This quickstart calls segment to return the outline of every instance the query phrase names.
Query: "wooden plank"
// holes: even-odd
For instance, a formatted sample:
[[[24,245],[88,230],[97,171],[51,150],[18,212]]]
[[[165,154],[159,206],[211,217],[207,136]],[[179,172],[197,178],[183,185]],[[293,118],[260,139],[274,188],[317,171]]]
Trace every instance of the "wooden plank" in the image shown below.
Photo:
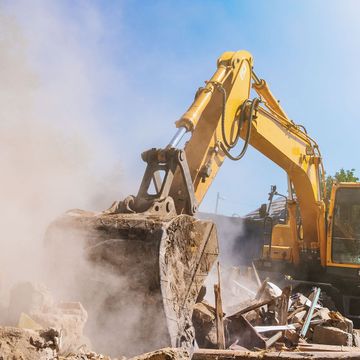
[[[214,284],[215,304],[216,327],[217,335],[217,344],[219,349],[225,349],[225,340],[223,312],[222,304],[221,291],[221,287],[220,268],[219,261],[217,265],[218,269],[218,284]]]
[[[217,335],[217,344],[219,349],[225,349],[225,342],[224,327],[223,316],[222,305],[220,289],[218,284],[214,284],[215,302],[216,327]]]
[[[282,337],[282,333],[284,332],[280,331],[276,333],[270,338],[265,342],[266,346],[267,349],[271,347],[272,345]]]
[[[294,316],[295,315],[300,312],[304,310],[306,310],[306,306],[300,306],[291,313],[288,315],[287,320],[291,320]]]
[[[257,332],[260,333],[269,332],[280,331],[291,330],[295,330],[301,326],[300,324],[296,323],[297,324],[278,325],[270,325],[256,326],[254,327]]]
[[[279,325],[283,325],[287,324],[287,318],[288,312],[289,300],[291,292],[291,288],[292,287],[288,286],[282,290],[282,294],[279,301],[278,313]]]
[[[359,352],[360,348],[358,347],[351,347],[335,345],[315,344],[307,343],[303,343],[305,344],[299,344],[297,348],[301,351],[314,351],[319,352],[317,351],[328,352],[326,351],[333,352]]]
[[[262,284],[256,268],[254,262],[252,262],[252,266],[255,276],[258,286],[261,287]]]
[[[360,359],[360,349],[356,347],[357,351],[344,351],[328,352],[324,351],[316,352],[307,351],[307,350],[299,352],[300,351],[257,351],[229,350],[196,349],[191,360],[230,360],[228,359],[237,360],[254,359],[273,360],[278,359],[282,360],[289,359],[289,360],[296,359],[310,359],[315,360],[338,359]]]
[[[257,300],[259,300],[263,294],[265,290],[267,283],[269,280],[268,276],[262,283],[257,292],[255,298]]]
[[[229,316],[228,317],[228,318],[237,317],[237,316],[245,314],[250,311],[255,310],[263,306],[271,304],[274,300],[273,299],[269,299],[269,300],[260,301],[256,301],[255,303],[248,306],[236,312],[236,313]]]
[[[360,359],[360,352],[357,353],[353,352],[335,352],[331,353],[327,352],[288,352],[285,351],[281,352],[276,352],[266,353],[262,356],[257,357],[263,360],[290,360],[297,359],[302,360],[306,359],[317,360],[325,360],[332,359],[336,360],[349,359]],[[236,360],[247,359],[243,357]]]
[[[265,349],[266,347],[265,340],[254,328],[241,314],[237,317],[230,320],[230,318],[227,324],[227,329],[229,336],[227,339],[229,345],[236,343],[238,345],[250,349],[258,348],[259,349]]]

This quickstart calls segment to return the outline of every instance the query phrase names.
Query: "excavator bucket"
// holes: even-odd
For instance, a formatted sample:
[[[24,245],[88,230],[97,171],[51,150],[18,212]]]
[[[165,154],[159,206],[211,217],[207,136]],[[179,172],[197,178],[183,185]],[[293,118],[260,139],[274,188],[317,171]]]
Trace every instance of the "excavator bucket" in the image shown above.
[[[89,321],[102,322],[102,315],[119,309],[123,315],[111,324],[115,341],[128,340],[122,350],[127,356],[169,346],[174,347],[182,346],[192,348],[194,333],[191,321],[192,309],[204,281],[218,254],[218,245],[215,225],[210,221],[199,220],[190,215],[182,215],[166,217],[142,214],[123,214],[108,212],[96,214],[78,210],[73,210],[54,221],[49,227],[46,234],[46,244],[54,250],[54,258],[60,247],[74,247],[68,241],[81,241],[87,262],[92,266],[112,274],[111,280],[100,281],[97,287],[97,293],[87,293],[80,299],[89,313]],[[96,305],[96,312],[92,313],[94,297],[99,297],[103,300]],[[130,313],[136,313],[136,323],[129,324]],[[79,283],[90,283],[92,275],[87,278],[79,278]],[[114,282],[118,282],[118,286],[114,286]]]

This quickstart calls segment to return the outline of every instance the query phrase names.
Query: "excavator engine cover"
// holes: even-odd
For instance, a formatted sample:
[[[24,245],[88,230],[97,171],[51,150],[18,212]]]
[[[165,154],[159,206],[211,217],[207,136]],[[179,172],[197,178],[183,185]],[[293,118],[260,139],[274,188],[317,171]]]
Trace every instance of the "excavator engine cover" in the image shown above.
[[[136,213],[130,214],[105,212],[98,214],[73,209],[49,225],[46,235],[46,245],[54,250],[53,261],[56,257],[59,247],[71,247],[66,241],[81,242],[87,263],[94,267],[106,269],[112,273],[112,283],[98,285],[97,292],[102,292],[102,302],[97,307],[96,315],[91,312],[91,302],[97,294],[91,293],[79,299],[88,309],[90,321],[102,322],[101,313],[113,308],[125,310],[125,314],[129,314],[133,311],[137,313],[136,323],[132,326],[131,337],[126,337],[126,328],[127,318],[121,319],[114,324],[112,342],[121,339],[129,339],[125,350],[127,356],[164,347],[192,347],[194,332],[191,321],[192,309],[205,279],[218,255],[218,243],[215,225],[210,221],[199,220],[190,215],[178,215],[167,217]],[[115,292],[109,290],[117,278],[120,285]],[[81,282],[91,282],[90,278],[86,279],[82,278]]]

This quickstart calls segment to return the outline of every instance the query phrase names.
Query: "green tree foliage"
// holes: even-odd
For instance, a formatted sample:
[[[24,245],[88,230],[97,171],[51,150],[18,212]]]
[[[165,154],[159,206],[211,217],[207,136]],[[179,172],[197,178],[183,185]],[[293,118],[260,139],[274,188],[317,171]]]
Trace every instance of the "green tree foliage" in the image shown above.
[[[334,176],[330,175],[326,177],[326,199],[328,200],[330,199],[331,191],[332,186],[334,182],[358,182],[359,178],[355,175],[355,169],[348,170],[344,170],[342,167],[340,170],[336,172]]]

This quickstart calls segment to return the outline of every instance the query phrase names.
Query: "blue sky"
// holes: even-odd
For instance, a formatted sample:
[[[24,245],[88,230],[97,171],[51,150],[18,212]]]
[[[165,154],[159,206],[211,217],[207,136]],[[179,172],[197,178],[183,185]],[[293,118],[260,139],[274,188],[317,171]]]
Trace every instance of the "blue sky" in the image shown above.
[[[122,36],[125,40],[126,56],[120,50],[118,59],[125,68],[132,69],[128,79],[130,88],[149,111],[149,118],[134,114],[133,118],[148,135],[148,140],[144,140],[144,146],[156,146],[165,144],[173,132],[172,123],[187,108],[197,87],[213,73],[217,57],[225,50],[247,49],[254,55],[256,72],[268,81],[274,94],[278,97],[291,118],[304,125],[319,144],[322,151],[327,172],[332,174],[341,167],[359,167],[356,149],[359,139],[359,116],[357,112],[357,86],[360,76],[358,65],[360,25],[357,20],[360,15],[360,3],[353,1],[316,1],[131,1],[123,3],[121,21]],[[256,207],[265,200],[270,184],[276,184],[285,193],[286,183],[284,172],[253,149],[242,162],[225,164],[203,203],[202,209],[208,211],[214,210],[216,194],[218,190],[226,200],[222,200],[219,211],[228,214],[236,213],[241,214]],[[152,128],[151,123],[160,108],[161,118],[155,118],[156,128]],[[134,147],[134,151],[129,152],[135,161],[139,146]],[[136,138],[138,129],[131,135]]]
[[[96,78],[96,84],[103,89],[94,98],[93,112],[98,120],[97,134],[111,151],[114,163],[120,162],[125,182],[124,191],[136,192],[144,169],[139,154],[145,149],[165,146],[175,131],[174,123],[190,105],[196,89],[215,72],[217,58],[224,51],[246,49],[254,55],[254,67],[258,75],[266,80],[288,114],[296,122],[304,125],[312,137],[319,143],[327,173],[332,174],[342,167],[360,169],[357,151],[360,129],[360,115],[357,110],[358,98],[360,42],[360,2],[347,0],[279,1],[260,0],[246,1],[144,1],[129,1],[58,2],[53,5],[61,18],[75,39],[71,49],[81,46],[85,55],[93,61],[91,71],[86,75],[91,79]],[[201,206],[202,211],[214,211],[217,191],[226,199],[220,202],[219,212],[227,215],[247,213],[266,201],[270,185],[276,184],[282,193],[286,191],[286,178],[284,172],[251,148],[242,162],[233,163],[227,160]],[[29,20],[28,11],[35,15],[47,2],[37,1],[29,8],[24,1],[12,11],[12,2],[7,2],[9,10],[17,17],[29,35],[35,20]],[[58,70],[50,64],[56,61],[47,53],[46,62],[40,62],[36,56],[32,58],[33,66],[40,68],[44,79]],[[62,55],[60,50],[55,56],[57,62]]]

